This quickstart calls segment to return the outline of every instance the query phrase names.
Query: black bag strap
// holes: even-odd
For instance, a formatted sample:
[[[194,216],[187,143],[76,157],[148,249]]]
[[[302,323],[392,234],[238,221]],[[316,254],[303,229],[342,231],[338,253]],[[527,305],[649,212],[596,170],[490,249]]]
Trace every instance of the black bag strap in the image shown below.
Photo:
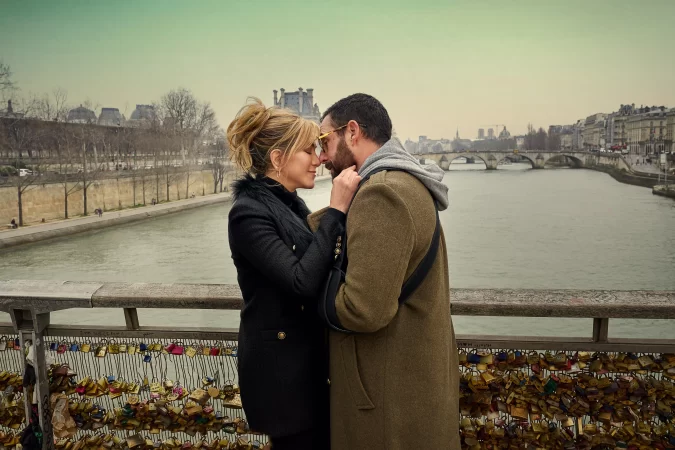
[[[437,202],[434,200],[436,216],[436,225],[430,246],[427,252],[411,275],[404,283],[398,300],[399,306],[403,305],[412,294],[421,284],[432,267],[438,252],[440,236],[440,224],[438,206]],[[353,197],[352,202],[358,192],[368,179],[377,173],[384,171],[402,171],[404,170],[394,168],[382,167],[374,170],[361,180]],[[345,243],[343,259],[346,259],[347,247]],[[351,204],[347,212],[348,214]]]
[[[399,302],[399,307],[404,304],[407,300],[422,283],[431,269],[438,253],[441,227],[440,226],[438,207],[437,202],[434,201],[436,212],[436,225],[430,246],[427,252],[412,274],[405,282],[403,286],[398,300]]]
[[[324,291],[324,295],[320,307],[320,314],[331,329],[345,333],[352,333],[352,331],[343,328],[339,322],[335,308],[335,297],[340,284],[344,281],[345,272],[342,270],[344,261],[347,260],[347,244],[345,235],[344,242],[343,251],[337,258],[330,272]],[[436,216],[436,225],[429,249],[409,278],[403,283],[398,301],[400,308],[423,282],[432,267],[438,253],[440,241],[440,233],[441,229],[437,202],[434,200]],[[382,171],[401,171],[401,169],[383,167],[377,169],[372,172],[360,182],[353,198],[355,198],[358,191],[371,176]]]

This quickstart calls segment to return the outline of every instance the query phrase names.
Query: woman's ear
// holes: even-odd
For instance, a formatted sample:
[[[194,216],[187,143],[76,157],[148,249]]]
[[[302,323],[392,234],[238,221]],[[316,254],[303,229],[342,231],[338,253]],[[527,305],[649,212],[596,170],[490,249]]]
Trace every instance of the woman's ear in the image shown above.
[[[281,150],[277,149],[273,149],[270,153],[270,158],[272,165],[272,169],[275,171],[279,171],[282,166],[282,157],[283,155]]]

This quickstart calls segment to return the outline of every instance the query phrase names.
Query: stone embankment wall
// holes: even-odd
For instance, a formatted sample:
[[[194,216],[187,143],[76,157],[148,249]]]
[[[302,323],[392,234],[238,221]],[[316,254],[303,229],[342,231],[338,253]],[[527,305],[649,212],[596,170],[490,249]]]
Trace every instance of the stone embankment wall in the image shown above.
[[[616,180],[623,183],[642,187],[651,188],[658,184],[658,179],[654,177],[638,175],[639,174],[632,173],[622,168],[618,169],[613,166],[601,164],[596,164],[583,167],[585,168],[602,172],[607,173]]]
[[[87,206],[88,214],[93,214],[94,209],[101,208],[105,211],[122,209],[150,203],[154,197],[161,202],[167,201],[166,178],[160,174],[158,179],[153,173],[145,176],[110,178],[96,180],[87,188]],[[64,187],[62,183],[52,183],[48,184],[37,184],[29,187],[22,195],[24,225],[65,218],[65,201]],[[1,187],[0,192],[0,226],[6,225],[14,218],[18,221],[18,199],[16,187]],[[214,190],[212,171],[191,171],[187,192],[196,196],[212,194]],[[179,174],[171,181],[169,189],[169,201],[185,199],[187,178],[186,174]],[[68,218],[80,216],[84,211],[83,189],[79,188],[68,196]],[[237,172],[232,171],[227,173],[222,187],[229,186],[237,175]]]

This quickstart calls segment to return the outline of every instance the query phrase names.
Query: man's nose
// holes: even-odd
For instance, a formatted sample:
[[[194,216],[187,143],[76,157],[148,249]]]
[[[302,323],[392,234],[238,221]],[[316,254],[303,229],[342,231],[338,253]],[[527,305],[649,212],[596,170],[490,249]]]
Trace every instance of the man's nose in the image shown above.
[[[321,151],[319,155],[319,160],[321,164],[323,164],[329,160],[328,156],[327,156],[325,151]]]

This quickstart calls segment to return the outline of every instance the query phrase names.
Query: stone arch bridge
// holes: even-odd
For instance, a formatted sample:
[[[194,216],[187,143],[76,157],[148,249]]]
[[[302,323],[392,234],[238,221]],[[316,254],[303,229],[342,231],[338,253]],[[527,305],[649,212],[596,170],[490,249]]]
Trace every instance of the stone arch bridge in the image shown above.
[[[609,153],[603,153],[575,151],[571,152],[563,151],[545,151],[530,150],[526,151],[473,151],[418,154],[414,155],[421,160],[433,161],[445,170],[449,170],[449,165],[453,160],[461,157],[478,159],[484,162],[487,170],[495,170],[501,161],[517,155],[529,161],[533,169],[543,169],[552,158],[564,157],[571,162],[573,166],[577,168],[590,167],[598,165],[610,166],[619,169],[631,170],[630,166],[621,155]]]

